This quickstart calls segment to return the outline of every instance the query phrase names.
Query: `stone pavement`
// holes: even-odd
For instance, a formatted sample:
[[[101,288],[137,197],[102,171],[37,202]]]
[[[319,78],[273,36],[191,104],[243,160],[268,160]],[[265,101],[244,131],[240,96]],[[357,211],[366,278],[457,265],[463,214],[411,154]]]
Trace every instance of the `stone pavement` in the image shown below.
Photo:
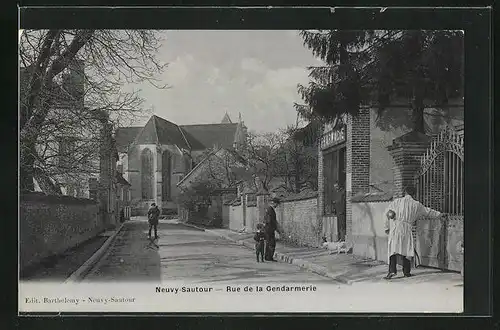
[[[351,284],[359,282],[364,283],[387,281],[382,278],[388,273],[388,267],[386,263],[365,258],[355,256],[351,254],[331,254],[326,249],[307,247],[296,247],[288,245],[282,241],[278,241],[275,254],[275,258],[280,261],[292,264],[317,274],[328,277],[342,283]],[[403,277],[401,269],[398,267],[398,276],[390,280],[400,283],[433,283],[448,286],[458,287],[463,286],[463,279],[460,273],[443,271],[438,269],[421,267],[412,270],[413,277],[407,278]],[[251,249],[254,249],[253,234],[236,232],[228,229],[217,229],[199,228],[201,229],[224,238]],[[187,226],[193,225],[181,223]]]

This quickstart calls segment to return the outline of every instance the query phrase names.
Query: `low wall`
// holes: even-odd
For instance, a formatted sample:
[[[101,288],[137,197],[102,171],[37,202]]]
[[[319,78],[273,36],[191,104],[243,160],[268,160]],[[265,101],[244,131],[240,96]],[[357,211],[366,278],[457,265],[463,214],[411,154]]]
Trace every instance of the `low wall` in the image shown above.
[[[35,265],[47,257],[59,254],[99,234],[105,228],[98,214],[98,205],[94,200],[64,196],[50,196],[34,193],[32,194],[21,194],[20,205],[19,229],[20,233],[20,267],[21,271],[30,266]]]
[[[372,259],[387,262],[387,236],[384,230],[385,219],[384,216],[385,211],[390,202],[390,198],[366,198],[365,200],[352,202],[352,226],[353,248],[353,254]],[[382,196],[372,195],[375,197],[380,197]]]
[[[450,216],[445,219],[433,219],[421,218],[416,221],[416,233],[415,248],[418,254],[417,263],[426,266],[455,271],[461,271],[463,266],[463,256],[461,252],[461,245],[463,241],[463,216]],[[388,262],[387,249],[387,236],[384,231],[385,217],[385,211],[391,200],[387,195],[369,194],[365,196],[353,198],[352,209],[352,216],[353,254],[381,261]]]
[[[234,230],[241,230],[243,227],[243,212],[241,204],[237,205],[230,205],[229,208],[229,229]]]
[[[308,192],[301,194],[285,198],[278,207],[277,212],[277,220],[279,225],[283,230],[285,235],[284,240],[296,245],[303,246],[312,246],[316,247],[320,245],[321,225],[317,216],[317,192]]]

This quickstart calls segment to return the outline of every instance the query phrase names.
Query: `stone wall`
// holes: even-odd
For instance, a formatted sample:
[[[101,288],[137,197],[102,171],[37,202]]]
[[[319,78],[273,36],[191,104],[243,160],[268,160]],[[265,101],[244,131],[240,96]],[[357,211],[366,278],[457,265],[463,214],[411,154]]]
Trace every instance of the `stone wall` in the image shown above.
[[[278,207],[276,211],[277,215],[278,226],[282,228],[285,235],[282,239],[296,245],[305,246],[312,246],[316,247],[320,245],[321,228],[321,224],[317,215],[318,205],[317,192],[306,192],[293,196],[291,196],[283,200]]]
[[[21,270],[38,263],[47,257],[59,254],[70,248],[74,247],[95,236],[104,229],[104,224],[98,214],[98,204],[92,200],[67,196],[49,196],[37,193],[21,194],[19,223],[20,237],[20,266]]]

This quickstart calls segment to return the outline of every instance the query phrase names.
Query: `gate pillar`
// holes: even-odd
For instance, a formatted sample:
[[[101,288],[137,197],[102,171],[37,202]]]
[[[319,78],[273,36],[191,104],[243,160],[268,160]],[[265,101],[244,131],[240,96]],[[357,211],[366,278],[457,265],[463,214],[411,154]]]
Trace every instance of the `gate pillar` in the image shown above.
[[[414,176],[420,166],[420,156],[423,155],[430,144],[431,138],[425,134],[413,131],[412,131],[393,140],[393,143],[387,148],[394,160],[393,172],[394,176],[394,197],[402,197],[404,194],[404,188],[407,186],[415,186]]]

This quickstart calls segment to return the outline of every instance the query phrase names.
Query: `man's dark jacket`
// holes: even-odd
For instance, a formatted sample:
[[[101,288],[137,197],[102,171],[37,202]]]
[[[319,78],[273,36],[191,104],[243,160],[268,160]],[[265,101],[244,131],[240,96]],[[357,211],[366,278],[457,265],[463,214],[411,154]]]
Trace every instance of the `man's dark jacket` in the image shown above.
[[[153,225],[157,225],[159,221],[160,210],[159,209],[157,206],[152,206],[148,211],[148,219],[149,223]]]
[[[277,229],[277,223],[276,214],[274,208],[271,206],[269,206],[266,211],[265,218],[265,232],[268,234],[274,234],[274,233]]]

